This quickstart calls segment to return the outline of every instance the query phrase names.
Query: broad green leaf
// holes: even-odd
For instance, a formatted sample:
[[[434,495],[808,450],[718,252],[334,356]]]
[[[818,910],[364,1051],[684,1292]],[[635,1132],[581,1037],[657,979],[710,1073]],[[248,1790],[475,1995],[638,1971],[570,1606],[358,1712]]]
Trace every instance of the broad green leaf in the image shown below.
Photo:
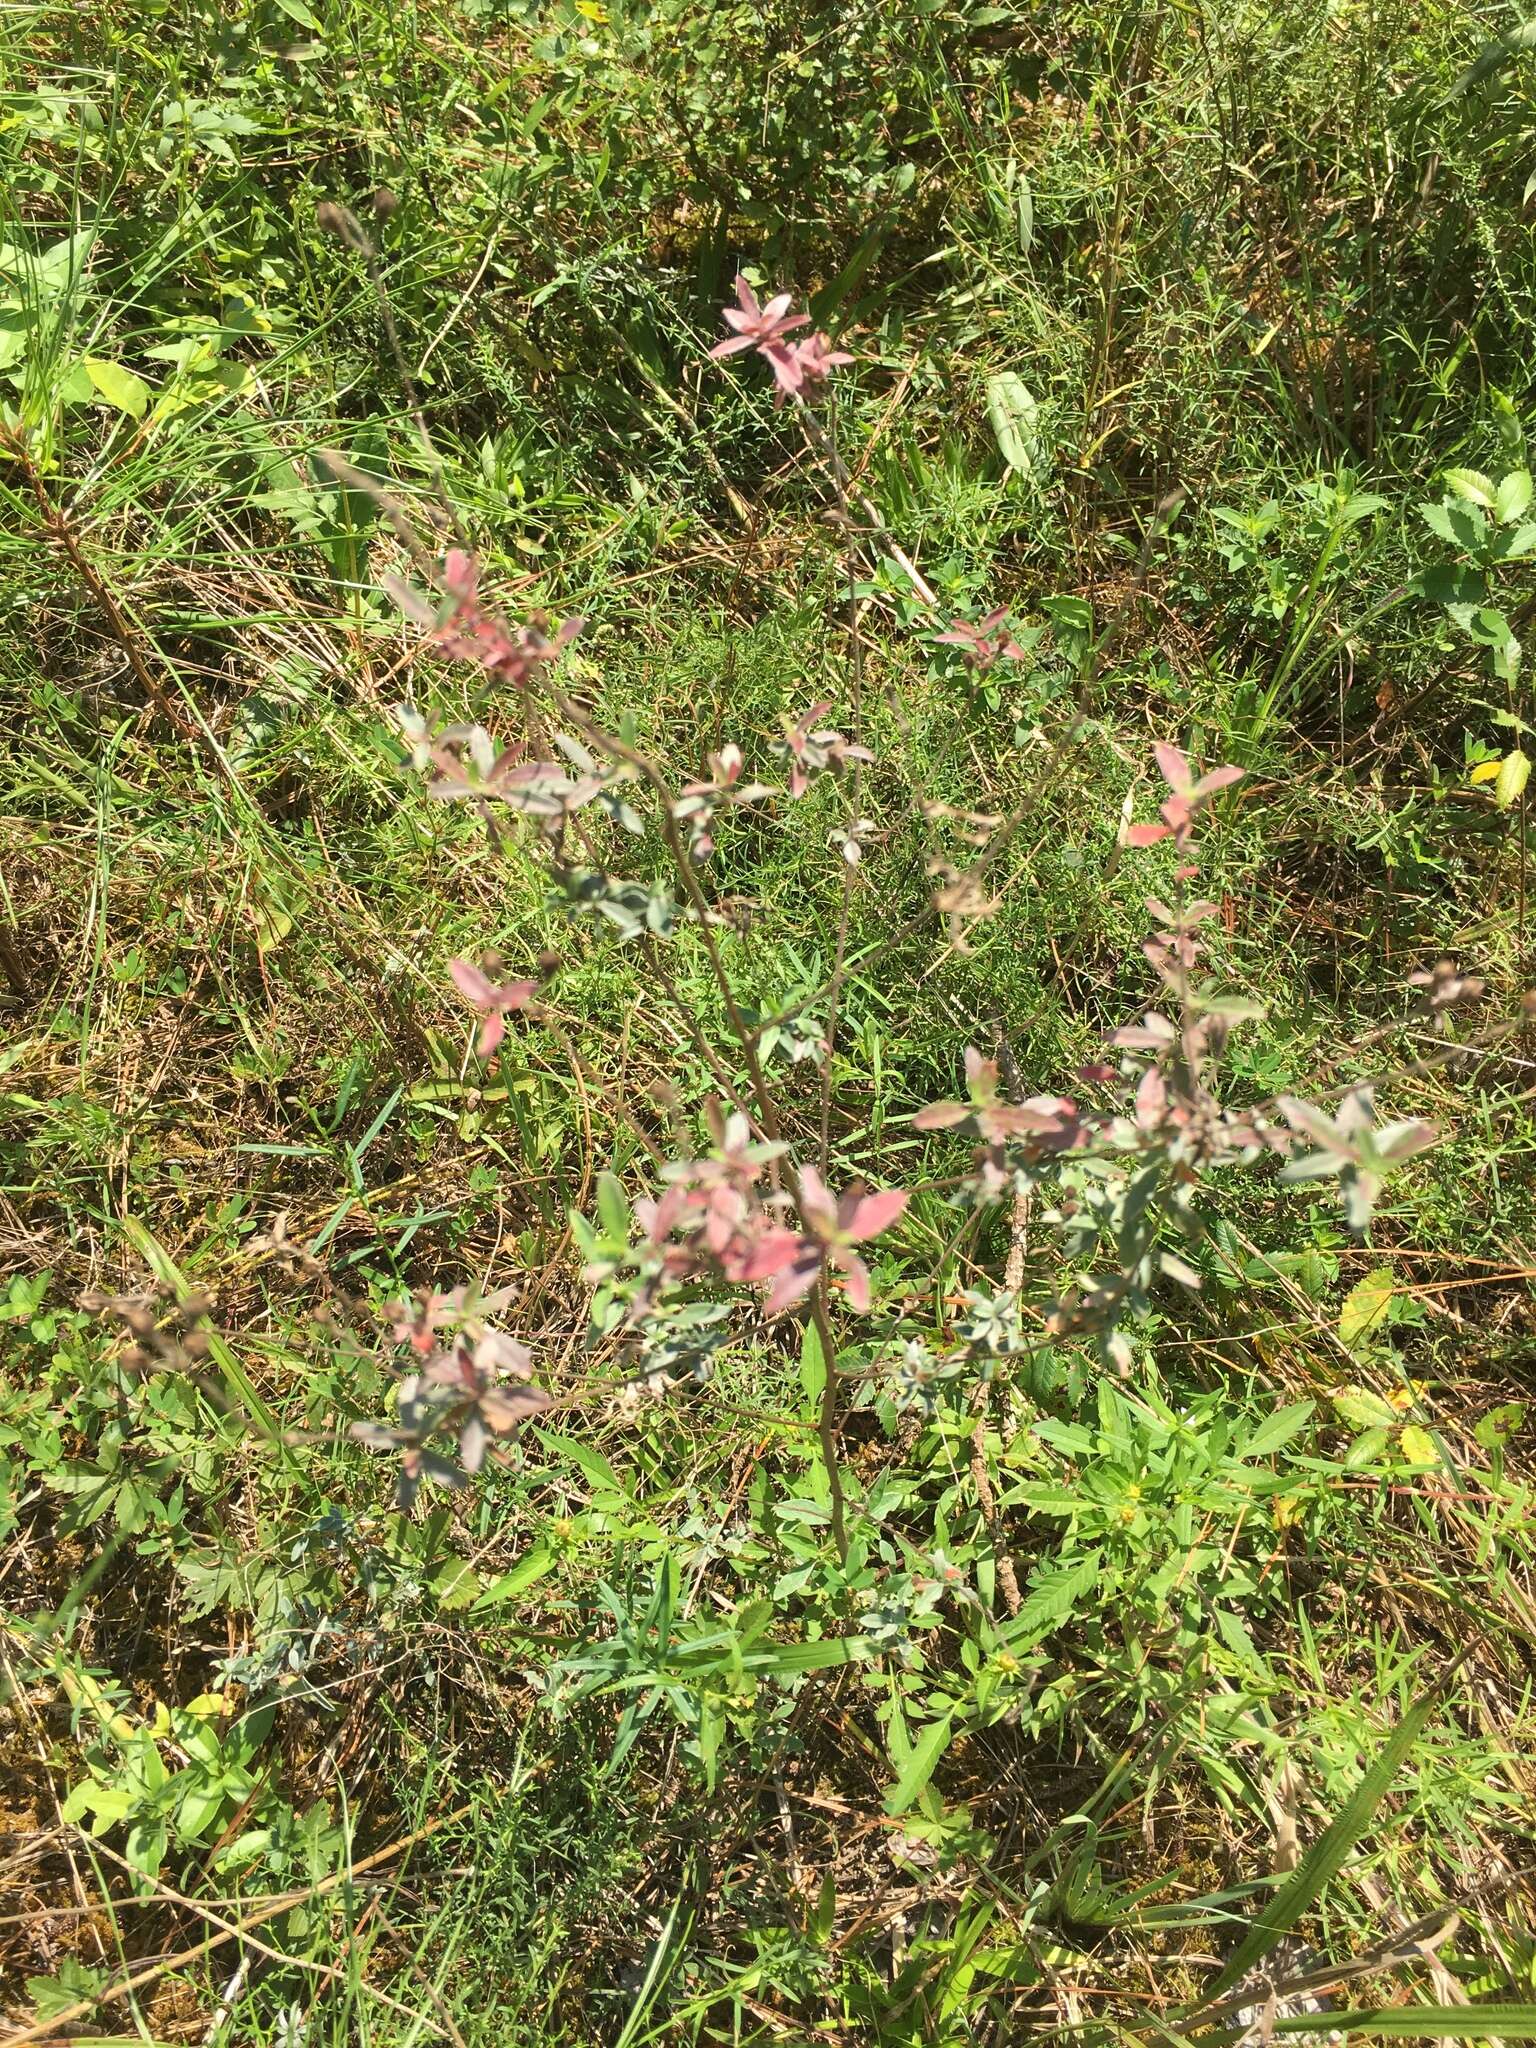
[[[1528,470],[1518,469],[1510,472],[1501,480],[1496,490],[1493,511],[1500,524],[1509,524],[1522,517],[1531,505],[1533,493],[1533,480]]]
[[[1391,1269],[1383,1267],[1369,1272],[1350,1290],[1341,1307],[1338,1323],[1338,1336],[1347,1347],[1354,1348],[1364,1339],[1376,1333],[1387,1321],[1393,1296],[1394,1282]]]
[[[1451,468],[1444,473],[1445,484],[1459,497],[1485,510],[1493,509],[1496,499],[1496,488],[1491,479],[1480,472],[1464,468]]]
[[[307,5],[303,5],[303,0],[276,0],[276,4],[291,19],[301,26],[318,35],[324,33],[322,25]]]
[[[945,1715],[928,1726],[911,1749],[895,1785],[886,1797],[886,1811],[894,1816],[907,1810],[926,1786],[952,1738],[953,1715]]]
[[[1010,470],[1028,476],[1036,475],[1040,464],[1040,450],[1037,403],[1017,373],[1003,372],[988,378],[986,386],[988,414],[998,448]]]
[[[742,1661],[748,1671],[768,1675],[796,1674],[864,1661],[872,1655],[871,1638],[860,1636],[834,1638],[781,1645],[771,1645],[759,1650],[748,1650]]]
[[[28,301],[38,300],[49,301],[72,288],[82,274],[98,237],[96,230],[82,230],[53,244],[40,252],[9,244],[0,244],[0,276],[11,278]]]
[[[818,1411],[826,1381],[826,1363],[819,1334],[814,1324],[808,1320],[803,1329],[799,1370],[801,1386],[805,1396],[807,1413],[814,1416]]]
[[[1342,526],[1352,526],[1388,508],[1389,500],[1374,492],[1356,492],[1350,496],[1338,510],[1337,517]]]
[[[1257,1920],[1207,1990],[1189,2011],[1197,2012],[1222,1999],[1247,1972],[1268,1955],[1285,1934],[1310,1910],[1348,1859],[1355,1844],[1365,1832],[1436,1703],[1438,1695],[1432,1692],[1421,1698],[1404,1717],[1374,1765],[1367,1770],[1344,1809],[1311,1848]]]
[[[1462,95],[1498,72],[1518,54],[1536,48],[1536,19],[1531,19],[1501,38],[1487,44],[1470,66],[1462,73],[1446,98],[1445,103]]]
[[[1529,758],[1523,751],[1515,750],[1503,758],[1499,765],[1495,787],[1496,802],[1502,807],[1508,808],[1518,801],[1525,790],[1532,766]]]
[[[435,1574],[431,1582],[439,1607],[450,1612],[469,1606],[477,1602],[483,1591],[482,1581],[467,1561],[457,1558],[449,1558]]]
[[[1278,1410],[1264,1421],[1251,1437],[1235,1448],[1234,1456],[1243,1461],[1268,1456],[1296,1435],[1314,1412],[1315,1404],[1311,1399],[1304,1399]]]
[[[1330,1396],[1333,1406],[1347,1426],[1355,1430],[1392,1427],[1397,1420],[1396,1413],[1384,1399],[1369,1389],[1357,1386],[1346,1386],[1333,1391]]]
[[[61,403],[73,405],[89,403],[97,394],[84,362],[76,360],[64,367],[55,387],[55,394]]]
[[[568,1458],[582,1470],[597,1488],[627,1498],[627,1490],[613,1467],[603,1455],[582,1441],[539,1428],[536,1434],[545,1447],[556,1455]]]
[[[1385,1451],[1390,1439],[1390,1430],[1387,1426],[1376,1425],[1367,1428],[1352,1443],[1343,1461],[1346,1470],[1363,1471],[1374,1469]]]
[[[209,1785],[189,1786],[181,1800],[176,1814],[178,1833],[195,1840],[216,1820],[226,1803],[226,1788],[221,1781]]]
[[[26,1988],[34,2003],[38,2021],[48,2020],[84,2001],[94,1999],[107,1982],[107,1970],[84,1964],[72,1957],[63,1957],[60,1962],[57,1975],[52,1977],[34,1976],[26,1979]]]
[[[628,1243],[631,1222],[631,1212],[622,1184],[613,1173],[605,1172],[599,1175],[597,1186],[597,1207],[599,1219],[607,1235],[619,1243]]]
[[[474,1603],[476,1612],[512,1600],[552,1569],[556,1563],[555,1553],[546,1546],[535,1543],[518,1562],[481,1591]]]
[[[829,1866],[824,1875],[812,1921],[812,1931],[818,1942],[825,1943],[830,1937],[835,1926],[837,1895],[835,1870]]]
[[[82,366],[96,393],[110,406],[136,420],[142,418],[149,404],[150,388],[145,381],[121,365],[106,359],[85,357]]]
[[[1453,508],[1440,504],[1425,503],[1418,508],[1421,516],[1431,531],[1451,545],[1459,547],[1466,544],[1453,522],[1452,514]]]
[[[1478,1421],[1474,1429],[1474,1437],[1480,1446],[1489,1450],[1502,1448],[1522,1427],[1526,1418],[1526,1405],[1520,1402],[1508,1402],[1493,1408]]]
[[[1447,613],[1459,627],[1477,643],[1497,650],[1513,637],[1507,618],[1495,608],[1474,603],[1456,603],[1446,605]]]

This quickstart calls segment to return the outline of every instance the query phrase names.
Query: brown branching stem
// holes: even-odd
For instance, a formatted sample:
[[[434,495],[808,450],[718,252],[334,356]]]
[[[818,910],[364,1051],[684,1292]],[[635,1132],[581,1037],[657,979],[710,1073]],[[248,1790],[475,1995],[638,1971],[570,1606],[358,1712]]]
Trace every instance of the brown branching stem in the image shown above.
[[[57,505],[25,442],[13,431],[0,429],[0,446],[16,462],[37,505],[46,534],[65,559],[92,600],[123,655],[132,674],[155,710],[204,756],[210,767],[228,782],[234,780],[208,733],[173,701],[144,651],[141,636],[123,611],[111,589],[81,545],[75,526]]]

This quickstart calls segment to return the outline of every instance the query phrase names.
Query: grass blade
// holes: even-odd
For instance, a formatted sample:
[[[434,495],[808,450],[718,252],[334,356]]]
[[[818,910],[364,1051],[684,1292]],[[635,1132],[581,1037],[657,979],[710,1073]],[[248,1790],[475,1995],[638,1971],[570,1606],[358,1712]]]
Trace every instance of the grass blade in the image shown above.
[[[1347,1805],[1309,1851],[1257,1921],[1200,2000],[1187,2011],[1197,2012],[1222,1998],[1302,1918],[1341,1869],[1352,1847],[1370,1824],[1378,1806],[1437,1701],[1438,1691],[1422,1697],[1407,1713],[1373,1766],[1367,1771]]]
[[[1330,2036],[1428,2039],[1451,2038],[1478,2040],[1493,2038],[1536,2040],[1536,2004],[1489,2004],[1401,2007],[1380,2011],[1310,2013],[1276,2021],[1277,2033],[1323,2033]]]

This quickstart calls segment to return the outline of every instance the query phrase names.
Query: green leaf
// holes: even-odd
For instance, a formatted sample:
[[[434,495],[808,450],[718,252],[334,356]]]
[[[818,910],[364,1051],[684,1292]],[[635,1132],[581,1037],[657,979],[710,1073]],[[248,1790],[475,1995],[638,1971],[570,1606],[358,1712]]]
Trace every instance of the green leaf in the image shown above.
[[[1033,246],[1035,231],[1035,216],[1032,189],[1027,179],[1021,172],[1018,177],[1015,196],[1020,252],[1027,255]]]
[[[1497,650],[1513,637],[1507,618],[1495,608],[1471,602],[1466,603],[1447,603],[1446,610],[1453,621],[1477,643]]]
[[[1235,1449],[1234,1456],[1243,1461],[1268,1456],[1295,1436],[1314,1412],[1315,1404],[1311,1399],[1304,1399],[1278,1410],[1264,1421],[1252,1436]]]
[[[1536,548],[1536,524],[1525,523],[1499,536],[1494,551],[1500,560],[1520,558]]]
[[[1438,1451],[1432,1437],[1427,1430],[1417,1425],[1409,1425],[1402,1430],[1400,1441],[1400,1448],[1405,1458],[1414,1465],[1435,1466],[1439,1463]]]
[[[771,1646],[746,1652],[743,1659],[744,1668],[751,1672],[772,1675],[796,1674],[864,1661],[872,1655],[871,1638],[859,1636],[834,1638]]]
[[[61,403],[72,405],[89,403],[97,394],[83,361],[75,361],[68,364],[59,377],[55,388],[57,398]]]
[[[322,25],[303,0],[276,0],[276,3],[283,13],[299,25],[318,35],[323,35],[324,31]]]
[[[886,1812],[894,1816],[907,1810],[926,1786],[952,1738],[954,1714],[947,1714],[927,1727],[908,1755],[899,1777],[886,1799]]]
[[[150,388],[145,381],[121,365],[105,359],[85,357],[82,366],[96,393],[110,406],[136,420],[142,418],[149,404]]]
[[[541,1428],[536,1432],[540,1441],[554,1454],[568,1458],[582,1470],[597,1488],[627,1499],[627,1490],[613,1467],[603,1455],[585,1443]]]
[[[1495,1407],[1479,1419],[1474,1428],[1474,1438],[1482,1448],[1490,1450],[1501,1449],[1522,1427],[1526,1418],[1526,1405],[1520,1402],[1508,1402]]]
[[[1097,1585],[1100,1565],[1100,1552],[1093,1549],[1080,1558],[1035,1571],[1017,1618],[1010,1623],[1005,1634],[1011,1649],[1033,1645],[1051,1633]]]
[[[1196,2012],[1219,2000],[1303,1918],[1338,1873],[1371,1820],[1437,1701],[1436,1692],[1424,1695],[1404,1717],[1378,1759],[1365,1774],[1345,1808],[1317,1841],[1259,1917],[1205,1993],[1188,2011]],[[1466,2031],[1467,2009],[1461,2010],[1462,2031]]]
[[[808,1321],[803,1330],[799,1371],[800,1382],[806,1401],[806,1412],[813,1416],[817,1413],[825,1385],[827,1369],[819,1334],[813,1323]]]
[[[812,1921],[812,1931],[818,1942],[825,1944],[835,1928],[837,1895],[835,1870],[829,1866],[824,1875]]]
[[[1366,1428],[1352,1443],[1343,1461],[1346,1470],[1363,1471],[1375,1468],[1386,1449],[1390,1438],[1390,1429],[1386,1426],[1377,1425]]]
[[[1029,477],[1038,473],[1041,455],[1037,403],[1020,378],[1014,372],[1003,372],[990,377],[986,384],[988,415],[999,451],[1010,470]]]
[[[1536,18],[1485,46],[1479,55],[1460,76],[1443,104],[1465,93],[1502,69],[1515,55],[1536,47]]]
[[[1525,790],[1532,766],[1529,757],[1521,751],[1515,750],[1506,756],[1500,764],[1495,784],[1495,799],[1501,807],[1508,808],[1518,801]]]
[[[1356,1431],[1392,1427],[1397,1419],[1396,1413],[1384,1399],[1369,1389],[1356,1386],[1346,1386],[1333,1391],[1330,1396],[1333,1406],[1347,1426]]]
[[[483,1590],[479,1576],[465,1560],[451,1556],[437,1572],[431,1582],[439,1607],[447,1611],[455,1611],[477,1602]]]
[[[1450,468],[1444,474],[1444,482],[1456,496],[1485,510],[1493,510],[1496,500],[1496,488],[1492,481],[1481,472],[1463,468]]]
[[[631,1212],[622,1184],[613,1173],[605,1172],[599,1175],[597,1186],[597,1207],[599,1219],[608,1236],[620,1243],[627,1243],[630,1234]]]
[[[1320,2033],[1328,2036],[1431,2039],[1446,2038],[1536,2040],[1536,2005],[1502,2004],[1470,2004],[1446,2006],[1411,2006],[1372,2011],[1311,2013],[1276,2020],[1277,2033]]]
[[[1501,480],[1496,490],[1493,509],[1495,516],[1501,524],[1509,524],[1521,518],[1531,505],[1533,494],[1533,480],[1528,470],[1518,469],[1510,472]]]
[[[476,1613],[515,1598],[551,1570],[556,1562],[555,1553],[546,1546],[536,1542],[516,1564],[483,1589],[474,1603]]]
[[[94,1999],[107,1982],[107,1971],[85,1964],[72,1957],[64,1957],[60,1962],[58,1973],[52,1977],[27,1977],[26,1988],[35,2006],[38,2021],[50,2020],[83,2000]]]
[[[177,1811],[178,1833],[195,1841],[217,1818],[226,1804],[226,1789],[222,1781],[208,1784],[189,1786],[183,1795]]]
[[[1394,1291],[1393,1274],[1389,1268],[1378,1268],[1366,1274],[1351,1290],[1342,1304],[1338,1321],[1338,1333],[1342,1342],[1352,1349],[1383,1326],[1388,1318]]]

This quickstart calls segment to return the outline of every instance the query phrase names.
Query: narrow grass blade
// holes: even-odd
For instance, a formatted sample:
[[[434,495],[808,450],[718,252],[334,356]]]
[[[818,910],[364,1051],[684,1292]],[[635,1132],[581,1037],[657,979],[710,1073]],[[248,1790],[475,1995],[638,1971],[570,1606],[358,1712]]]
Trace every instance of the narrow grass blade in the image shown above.
[[[1373,1766],[1366,1773],[1344,1809],[1313,1846],[1238,1947],[1201,1999],[1187,2011],[1194,2013],[1221,1999],[1310,1909],[1342,1867],[1352,1847],[1369,1826],[1379,1804],[1440,1696],[1434,1691],[1420,1699],[1405,1716]]]
[[[1536,2040],[1536,2004],[1466,2005],[1401,2007],[1378,2011],[1312,2013],[1276,2021],[1277,2033],[1320,2033],[1328,2036],[1431,2039],[1452,2038],[1472,2040],[1497,2039]]]

